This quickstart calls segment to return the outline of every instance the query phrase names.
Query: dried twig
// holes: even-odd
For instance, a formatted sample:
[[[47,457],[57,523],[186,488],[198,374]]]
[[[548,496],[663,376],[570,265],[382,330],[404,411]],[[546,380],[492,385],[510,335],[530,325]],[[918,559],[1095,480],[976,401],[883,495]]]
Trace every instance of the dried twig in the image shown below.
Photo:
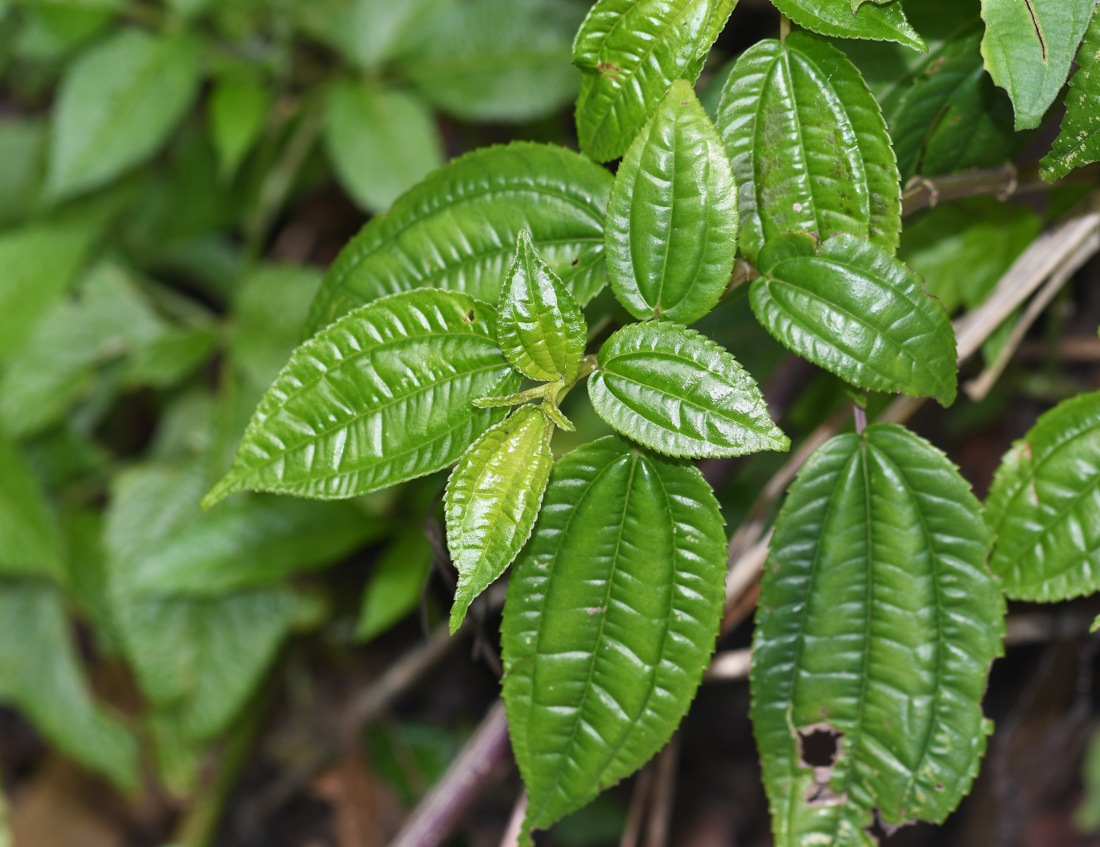
[[[744,649],[718,652],[714,657],[704,676],[704,682],[738,681],[748,678],[751,662],[751,649]]]
[[[500,842],[500,847],[518,847],[522,830],[523,823],[525,819],[528,802],[526,790],[522,788]]]
[[[640,770],[635,781],[627,817],[627,821],[620,838],[619,847],[636,847],[639,843],[645,818],[645,812],[649,804],[652,791],[655,767],[655,763],[651,761]]]
[[[935,178],[915,177],[906,185],[902,198],[902,215],[908,215],[925,208],[933,207],[939,203],[979,196],[995,196],[1003,200],[1016,196],[1048,190],[1055,185],[1084,184],[1096,184],[1100,169],[1094,166],[1077,170],[1068,177],[1053,184],[1044,182],[1039,175],[1039,165],[1034,163],[1018,167],[1009,162],[999,167],[987,169],[975,169]]]
[[[667,847],[676,793],[677,773],[680,750],[680,736],[677,732],[657,757],[653,790],[643,847]]]

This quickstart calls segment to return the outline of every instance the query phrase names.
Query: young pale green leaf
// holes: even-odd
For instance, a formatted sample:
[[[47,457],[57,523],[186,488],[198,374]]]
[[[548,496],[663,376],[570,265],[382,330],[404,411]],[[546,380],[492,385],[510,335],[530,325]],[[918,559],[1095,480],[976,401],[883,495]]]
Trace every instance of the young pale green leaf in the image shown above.
[[[838,49],[806,34],[792,33],[785,42],[763,40],[742,54],[726,84],[719,107],[717,124],[730,158],[738,193],[741,219],[741,250],[753,261],[766,241],[791,230],[813,232],[823,239],[841,231],[866,238],[891,253],[897,246],[900,229],[900,182],[895,158],[881,111],[854,66]]]
[[[55,111],[46,190],[56,200],[97,188],[153,156],[171,134],[197,95],[200,76],[198,44],[188,36],[158,38],[136,29],[126,29],[87,52],[68,68],[59,90]]]
[[[524,830],[545,828],[639,768],[668,741],[693,698],[715,643],[721,613],[726,556],[723,523],[713,494],[696,467],[656,456],[612,435],[566,454],[555,466],[536,528],[511,577],[502,628],[505,674],[503,687],[513,748],[528,792],[529,802]]]
[[[583,306],[606,284],[603,237],[604,218],[613,178],[607,171],[572,151],[550,145],[519,142],[475,151],[448,164],[397,200],[386,216],[372,219],[341,253],[329,271],[311,312],[309,327],[314,332],[355,308],[379,297],[421,286],[462,291],[496,304],[520,230],[530,229],[534,245]]]
[[[1036,128],[1060,91],[1068,76],[1072,62],[1096,8],[1096,0],[982,0],[982,16],[987,26],[981,46],[986,68],[996,84],[1006,90],[1013,103],[1016,130]]]
[[[676,80],[652,117],[633,142],[617,172],[609,204],[605,235],[609,277],[615,296],[637,319],[662,318],[689,325],[714,308],[730,279],[737,246],[738,213],[733,178],[721,140],[688,82]]]
[[[1100,591],[1100,392],[1093,392],[1065,401],[1043,415],[1035,426],[1008,451],[995,475],[987,502],[989,522],[997,537],[989,567],[1002,579],[1004,592],[1009,598],[1045,602],[1054,602]]]
[[[772,240],[761,252],[761,277],[753,282],[750,289],[751,308],[762,325],[788,349],[859,387],[877,391],[936,397],[945,407],[953,402],[957,391],[956,343],[951,323],[941,304],[923,292],[920,278],[900,262],[871,243],[844,233],[828,239],[813,253],[812,239],[803,235],[805,246],[796,245],[799,235]]]
[[[1047,156],[1042,159],[1042,178],[1048,181],[1059,179],[1074,169],[1100,160],[1100,133],[1095,125],[1097,116],[1100,112],[1100,15],[1096,15],[1090,24],[1077,55],[1078,69],[1070,80],[1070,90],[1066,97],[1066,113],[1063,118],[1060,132]]]
[[[765,401],[754,380],[728,352],[698,332],[665,321],[630,325],[616,332],[599,351],[598,368],[588,380],[589,395],[597,413],[617,431],[650,448],[673,457],[706,457],[735,456],[765,450],[788,451],[791,442],[769,418]]]
[[[573,62],[584,72],[576,108],[577,130],[581,149],[598,162],[621,157],[676,78],[693,82],[700,74],[707,52],[731,14],[734,4],[728,0],[600,0],[591,9],[578,32],[573,47]]]
[[[551,381],[562,379],[568,383],[576,379],[586,343],[587,329],[584,318],[572,295],[550,267],[540,257],[534,247],[529,230],[522,230],[517,241],[515,257],[502,289],[497,328],[497,338],[504,353],[516,368],[526,376],[537,381]]]
[[[990,664],[1002,651],[1004,602],[984,562],[992,538],[967,482],[941,452],[900,426],[876,423],[861,435],[838,435],[814,453],[791,488],[772,539],[756,616],[751,673],[751,714],[771,809],[776,846],[869,847],[875,843],[867,833],[876,813],[889,827],[920,819],[942,822],[970,788],[993,726],[982,717],[981,704]],[[829,741],[836,744],[831,760],[820,752]],[[816,746],[815,759],[803,748],[808,738]]]
[[[345,80],[332,86],[326,105],[324,139],[327,152],[342,185],[357,204],[367,211],[379,213],[388,209],[394,200],[443,163],[443,151],[433,117],[422,101],[416,97],[397,90],[387,90]]]
[[[446,489],[445,506],[448,545],[459,579],[451,614],[450,628],[452,635],[459,628],[472,601],[501,575],[514,560],[531,534],[554,462],[549,441],[555,427],[537,406],[527,405],[486,433],[467,450],[452,473]]]
[[[433,561],[434,551],[423,530],[402,531],[379,557],[364,591],[355,633],[356,639],[362,642],[370,641],[413,612],[420,604]]]
[[[486,395],[511,393],[521,381],[502,354],[495,338],[495,313],[491,306],[459,292],[423,289],[385,297],[348,315],[300,346],[263,398],[246,431],[231,471],[203,500],[207,508],[235,491],[250,489],[327,499],[351,497],[431,473],[452,464],[479,435],[504,417],[500,410],[474,408],[473,401]]]
[[[220,172],[223,179],[230,179],[236,172],[244,158],[259,139],[269,112],[272,100],[271,92],[268,87],[253,81],[228,79],[217,82],[211,93],[208,104],[208,111],[211,139],[218,155]]]
[[[63,564],[59,529],[39,485],[15,447],[0,433],[0,575],[44,576],[58,580],[63,579]]]
[[[927,47],[920,35],[912,28],[899,2],[860,2],[856,0],[771,0],[777,9],[798,25],[823,35],[896,42],[923,52]]]

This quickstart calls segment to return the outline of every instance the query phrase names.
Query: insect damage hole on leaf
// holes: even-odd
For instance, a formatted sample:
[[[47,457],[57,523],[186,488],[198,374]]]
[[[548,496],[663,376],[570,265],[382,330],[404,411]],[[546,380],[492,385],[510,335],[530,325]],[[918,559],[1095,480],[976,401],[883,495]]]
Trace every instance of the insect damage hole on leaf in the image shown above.
[[[797,752],[800,765],[813,770],[813,783],[807,790],[805,797],[806,804],[811,807],[822,807],[836,805],[847,801],[847,794],[838,795],[830,785],[834,767],[842,754],[841,743],[844,734],[827,723],[822,722],[808,726],[796,732]]]

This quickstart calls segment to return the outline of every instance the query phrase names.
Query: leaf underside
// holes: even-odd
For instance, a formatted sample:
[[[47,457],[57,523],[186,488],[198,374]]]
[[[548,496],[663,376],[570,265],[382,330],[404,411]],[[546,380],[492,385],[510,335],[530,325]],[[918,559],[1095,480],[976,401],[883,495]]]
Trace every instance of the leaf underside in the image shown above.
[[[1058,135],[1049,154],[1042,161],[1042,177],[1048,181],[1059,179],[1074,169],[1100,160],[1100,138],[1096,118],[1100,111],[1100,15],[1091,22],[1077,55],[1078,69],[1070,79],[1070,90],[1066,97],[1066,112]]]
[[[899,2],[877,3],[851,3],[846,0],[771,0],[776,8],[800,26],[823,35],[851,38],[898,42],[919,51],[926,50],[925,43],[909,23]]]

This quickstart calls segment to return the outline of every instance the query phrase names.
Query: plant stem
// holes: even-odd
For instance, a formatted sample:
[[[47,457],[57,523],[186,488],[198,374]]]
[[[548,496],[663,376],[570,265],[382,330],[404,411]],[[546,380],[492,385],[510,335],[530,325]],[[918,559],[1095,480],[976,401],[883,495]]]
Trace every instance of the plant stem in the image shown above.
[[[867,415],[865,410],[857,405],[853,405],[853,414],[855,431],[857,435],[862,435],[867,425]]]
[[[1014,196],[1048,190],[1055,186],[1095,184],[1100,176],[1100,166],[1094,165],[1079,169],[1064,178],[1053,183],[1044,182],[1039,175],[1039,165],[1035,163],[1017,167],[1010,162],[1002,166],[988,169],[975,169],[939,177],[929,178],[918,176],[909,180],[902,195],[902,215],[907,216],[925,208],[935,207],[938,203],[978,196],[994,195],[1004,200]]]
[[[784,42],[791,31],[791,21],[789,17],[782,13],[780,14],[779,33],[779,39]]]
[[[528,804],[526,789],[521,789],[506,828],[500,842],[500,847],[518,847]]]

